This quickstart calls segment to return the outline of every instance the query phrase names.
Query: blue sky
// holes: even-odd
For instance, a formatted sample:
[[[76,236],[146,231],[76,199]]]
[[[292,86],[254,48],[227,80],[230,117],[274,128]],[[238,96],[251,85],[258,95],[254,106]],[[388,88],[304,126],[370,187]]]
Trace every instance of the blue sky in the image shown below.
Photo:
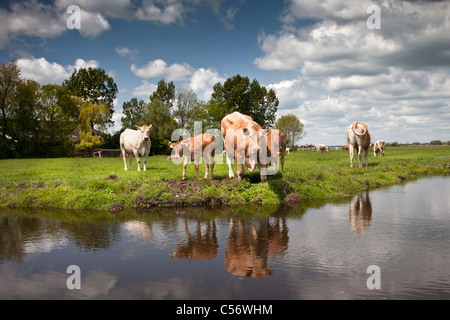
[[[448,1],[341,1],[327,0],[317,1],[295,0],[276,1],[178,0],[43,0],[1,2],[0,7],[0,63],[16,59],[22,69],[22,76],[44,83],[61,83],[76,68],[92,66],[103,68],[113,77],[119,88],[114,117],[116,124],[110,131],[120,128],[121,104],[133,97],[147,101],[159,80],[174,81],[177,89],[186,88],[194,90],[200,99],[208,100],[214,84],[237,74],[258,80],[262,85],[275,90],[280,101],[278,116],[292,112],[305,124],[306,136],[300,143],[339,145],[346,143],[346,129],[354,120],[368,124],[373,140],[383,139],[389,142],[428,142],[435,139],[450,140],[450,6]],[[69,5],[76,5],[80,8],[81,30],[68,30],[66,22],[70,15],[66,12]],[[379,7],[380,29],[368,29],[367,22],[374,12],[367,9],[372,5]]]

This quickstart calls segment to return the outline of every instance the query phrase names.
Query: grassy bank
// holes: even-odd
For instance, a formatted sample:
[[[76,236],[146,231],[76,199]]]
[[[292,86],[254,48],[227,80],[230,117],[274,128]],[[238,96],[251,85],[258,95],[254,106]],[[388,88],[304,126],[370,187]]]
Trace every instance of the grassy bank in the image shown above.
[[[165,156],[150,157],[148,163],[148,171],[137,172],[135,162],[132,171],[124,171],[122,158],[77,158],[0,160],[0,206],[9,207],[51,207],[81,209],[98,209],[116,212],[129,208],[142,209],[157,206],[200,205],[231,205],[249,203],[276,204],[288,201],[320,199],[347,196],[363,190],[388,186],[428,175],[450,174],[450,146],[415,146],[413,147],[394,147],[388,148],[384,157],[375,157],[370,153],[368,167],[350,169],[348,153],[338,150],[318,154],[314,151],[304,151],[292,152],[286,157],[285,172],[270,176],[267,183],[260,183],[258,169],[251,173],[247,172],[246,176],[241,182],[228,178],[228,170],[226,164],[216,164],[213,180],[196,179],[193,165],[189,165],[187,171],[187,181],[181,181],[181,165],[175,165]],[[204,175],[204,165],[200,166],[200,175]]]

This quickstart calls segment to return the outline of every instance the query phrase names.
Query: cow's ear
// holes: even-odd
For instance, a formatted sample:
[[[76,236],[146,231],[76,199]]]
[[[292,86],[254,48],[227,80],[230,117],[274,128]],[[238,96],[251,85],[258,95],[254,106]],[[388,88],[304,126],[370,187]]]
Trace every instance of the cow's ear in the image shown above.
[[[271,129],[267,128],[266,131],[266,135],[272,134],[271,133]]]
[[[168,144],[170,148],[174,148],[175,144],[176,143],[170,142]]]
[[[149,131],[152,127],[152,124],[151,124],[149,125],[148,126]]]
[[[141,130],[141,127],[137,125],[135,125],[138,130]]]

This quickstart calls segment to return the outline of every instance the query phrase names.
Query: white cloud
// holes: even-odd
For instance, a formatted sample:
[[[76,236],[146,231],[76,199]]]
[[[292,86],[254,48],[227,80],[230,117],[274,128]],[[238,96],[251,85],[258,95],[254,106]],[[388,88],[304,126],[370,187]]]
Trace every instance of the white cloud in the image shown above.
[[[222,15],[221,10],[222,0],[142,0],[137,2],[132,0],[55,0],[51,2],[37,0],[23,1],[18,2],[10,1],[9,8],[0,9],[0,49],[8,48],[12,42],[24,43],[23,36],[38,37],[44,39],[58,37],[67,31],[67,19],[73,14],[65,12],[70,5],[77,5],[80,9],[81,28],[77,31],[85,37],[95,38],[104,32],[111,29],[108,19],[122,19],[128,21],[148,21],[157,25],[184,24],[187,14],[194,12],[203,7],[207,7],[224,22],[225,28],[232,28],[231,23],[237,11],[234,7],[229,9]]]
[[[169,81],[176,81],[180,82],[182,87],[186,87],[192,89],[198,95],[200,99],[209,100],[213,91],[213,87],[216,83],[225,81],[226,79],[220,76],[216,70],[212,68],[207,69],[203,68],[196,69],[187,64],[177,64],[167,65],[162,59],[151,61],[141,68],[136,67],[136,65],[131,65],[131,69],[134,74],[142,78],[145,78],[140,86],[133,89],[131,94],[141,97],[148,97],[158,86],[146,80],[152,78],[158,80],[162,78]]]
[[[141,86],[137,87],[132,90],[132,94],[137,97],[144,97],[149,98],[150,95],[157,89],[157,85],[150,83],[146,80],[142,80],[142,82]]]
[[[98,36],[105,31],[110,29],[110,26],[108,22],[101,13],[92,13],[81,9],[80,15],[81,19],[81,25],[79,31],[83,36],[88,37],[94,38]]]
[[[55,62],[50,62],[42,57],[40,58],[23,58],[16,60],[21,69],[21,77],[26,78],[33,79],[41,84],[55,83],[58,84],[62,83],[65,79],[69,78],[74,69],[93,67],[98,67],[98,62],[94,60],[86,61],[82,59],[76,59],[74,65],[63,66]]]
[[[447,38],[450,31],[450,2],[382,1],[369,2],[324,0],[318,1],[290,0],[281,21],[285,23],[278,34],[260,35],[259,42],[263,55],[254,60],[254,64],[261,70],[298,72],[293,80],[285,80],[268,85],[276,90],[280,103],[278,114],[295,113],[302,121],[308,134],[304,141],[315,143],[344,144],[346,127],[355,120],[367,123],[374,137],[390,141],[411,142],[415,141],[426,142],[435,139],[449,140],[448,124],[450,120],[450,43]],[[367,6],[377,4],[381,9],[381,30],[368,30],[366,20],[371,15],[366,12]],[[299,28],[302,19],[310,19],[315,23]]]
[[[116,47],[115,50],[118,55],[122,57],[128,57],[132,60],[136,60],[139,52],[138,49],[134,48],[132,49],[125,47]]]
[[[0,9],[0,49],[7,48],[10,43],[22,36],[27,36],[38,37],[43,39],[55,37],[61,35],[66,29],[66,23],[64,18],[56,12],[54,11],[52,6],[43,4],[35,0],[25,2],[11,2],[9,10]]]
[[[450,75],[441,70],[429,71],[407,71],[392,67],[388,73],[370,77],[357,76],[328,78],[328,81],[306,81],[302,82],[298,79],[282,81],[268,86],[275,90],[280,101],[278,116],[290,113],[297,115],[305,125],[305,129],[308,133],[303,142],[334,144],[345,144],[345,134],[347,126],[356,120],[367,124],[374,140],[383,139],[389,142],[397,141],[402,142],[428,142],[435,139],[448,140],[450,132],[448,125],[450,121]]]
[[[194,72],[190,80],[189,87],[195,92],[202,95],[203,100],[209,100],[213,91],[213,87],[216,83],[221,82],[223,83],[226,79],[220,76],[217,71],[211,68],[206,69],[200,68]]]
[[[189,76],[194,72],[194,68],[187,63],[181,64],[176,63],[169,65],[164,61],[160,59],[156,59],[147,63],[147,64],[140,68],[139,68],[134,64],[131,65],[131,70],[136,76],[147,79],[150,78],[164,78],[170,81],[186,81]]]
[[[159,1],[149,0],[143,0],[141,7],[136,10],[136,15],[135,15],[138,20],[143,20],[150,21],[161,24],[169,24],[179,22],[181,21],[185,10],[185,8],[181,2],[176,0]]]

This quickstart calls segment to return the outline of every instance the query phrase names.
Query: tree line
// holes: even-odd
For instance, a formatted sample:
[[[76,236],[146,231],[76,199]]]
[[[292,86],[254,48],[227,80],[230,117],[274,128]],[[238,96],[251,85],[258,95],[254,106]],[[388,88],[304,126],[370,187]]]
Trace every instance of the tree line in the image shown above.
[[[220,121],[227,114],[236,111],[249,115],[264,128],[280,128],[288,137],[288,144],[292,145],[305,134],[302,122],[294,115],[284,116],[275,121],[279,102],[274,91],[261,86],[257,80],[239,75],[229,78],[225,82],[214,85],[211,99],[207,101],[199,100],[193,90],[181,88],[177,90],[173,82],[167,82],[163,79],[158,82],[157,88],[149,97],[151,101],[147,103],[134,97],[123,103],[122,129],[112,134],[106,134],[107,129],[113,125],[112,118],[114,111],[113,102],[119,90],[113,79],[101,68],[83,68],[73,71],[70,77],[59,84],[48,84],[42,85],[32,79],[22,79],[19,67],[15,61],[0,65],[0,158],[23,157],[65,157],[89,151],[95,148],[119,149],[119,135],[125,128],[135,128],[135,125],[151,124],[152,154],[164,154],[169,152],[168,143],[174,130],[184,128],[193,134],[195,121],[201,121],[203,130],[212,129],[220,129]]]

